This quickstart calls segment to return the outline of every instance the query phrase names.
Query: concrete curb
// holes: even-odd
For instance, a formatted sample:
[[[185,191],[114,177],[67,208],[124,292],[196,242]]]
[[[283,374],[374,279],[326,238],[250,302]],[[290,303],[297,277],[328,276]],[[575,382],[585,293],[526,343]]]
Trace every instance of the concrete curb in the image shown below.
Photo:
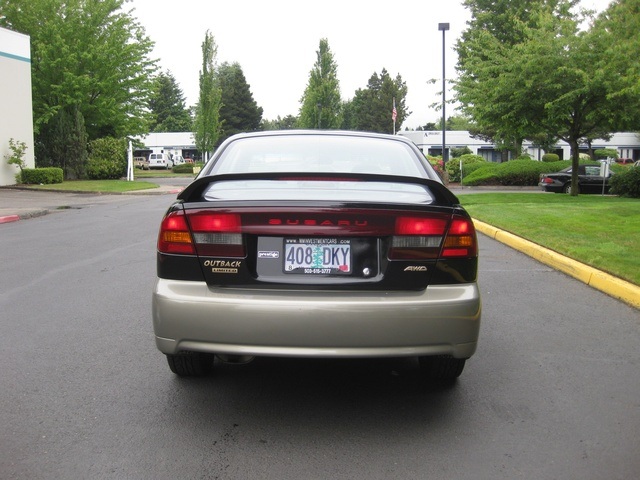
[[[0,219],[0,224],[8,223],[20,220],[22,218],[18,215],[9,215],[5,216],[1,216]]]
[[[478,231],[525,254],[590,286],[599,290],[640,310],[640,287],[589,266],[563,256],[553,251],[515,235],[474,219],[474,225]]]

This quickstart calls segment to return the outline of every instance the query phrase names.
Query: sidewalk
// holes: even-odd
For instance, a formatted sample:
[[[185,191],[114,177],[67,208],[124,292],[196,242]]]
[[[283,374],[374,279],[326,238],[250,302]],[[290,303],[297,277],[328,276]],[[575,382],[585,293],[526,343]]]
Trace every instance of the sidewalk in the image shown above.
[[[0,224],[41,216],[57,211],[89,204],[109,203],[114,201],[116,197],[124,198],[133,195],[169,195],[174,198],[185,186],[161,185],[159,188],[116,194],[106,194],[48,191],[4,187],[0,188]],[[485,223],[473,220],[478,231],[527,255],[543,263],[634,307],[640,309],[640,287],[565,257],[515,235],[505,232]]]
[[[0,224],[41,216],[53,212],[88,204],[96,204],[112,202],[115,197],[124,197],[134,195],[171,195],[175,196],[185,187],[172,185],[161,185],[157,188],[123,193],[104,194],[89,192],[67,192],[43,190],[15,187],[0,187]]]

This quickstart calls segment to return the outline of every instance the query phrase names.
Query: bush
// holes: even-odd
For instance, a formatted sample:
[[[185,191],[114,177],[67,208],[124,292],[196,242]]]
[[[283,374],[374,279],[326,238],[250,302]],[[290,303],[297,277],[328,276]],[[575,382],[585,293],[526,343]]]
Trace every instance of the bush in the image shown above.
[[[469,147],[465,146],[466,147],[455,147],[450,149],[450,153],[452,158],[458,158],[464,155],[473,153],[471,149]]]
[[[48,167],[46,168],[37,168],[33,169],[27,168],[23,169],[21,173],[21,181],[25,184],[51,184],[62,183],[64,177],[62,169],[57,167]]]
[[[467,166],[474,164],[479,164],[481,165],[487,163],[483,157],[479,155],[469,154],[465,154],[454,160],[448,161],[445,166],[447,172],[449,176],[450,181],[455,182],[460,182],[461,177],[460,172],[460,163],[462,163],[463,173],[465,177],[468,173]]]
[[[640,198],[640,167],[633,167],[612,176],[610,182],[611,188],[609,192],[623,197]]]
[[[90,152],[86,171],[88,178],[94,180],[117,179],[122,177],[126,174],[127,164],[127,143],[126,139],[118,139],[107,137],[92,141],[89,146]]]
[[[618,154],[616,149],[598,149],[594,151],[594,154],[596,159],[602,159],[611,158],[616,159],[618,158]]]
[[[555,162],[559,161],[559,155],[552,153],[545,153],[542,157],[542,161],[545,162]]]
[[[496,163],[486,165],[463,178],[463,184],[471,186],[476,185],[494,185],[517,186],[537,186],[540,174],[545,173],[552,173],[571,166],[571,161],[543,162],[521,159],[498,164]]]
[[[188,173],[193,173],[193,171],[194,165],[185,163],[186,164],[183,164],[177,165],[172,168],[172,172],[181,174]]]

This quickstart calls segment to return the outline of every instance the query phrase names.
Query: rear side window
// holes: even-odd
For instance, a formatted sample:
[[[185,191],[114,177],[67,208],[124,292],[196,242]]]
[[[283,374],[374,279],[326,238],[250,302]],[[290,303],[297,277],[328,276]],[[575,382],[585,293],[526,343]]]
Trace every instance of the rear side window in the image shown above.
[[[217,174],[274,172],[337,172],[425,177],[425,171],[414,151],[403,142],[377,138],[340,136],[333,137],[308,135],[298,136],[269,136],[240,139],[229,144],[216,161],[210,173]]]

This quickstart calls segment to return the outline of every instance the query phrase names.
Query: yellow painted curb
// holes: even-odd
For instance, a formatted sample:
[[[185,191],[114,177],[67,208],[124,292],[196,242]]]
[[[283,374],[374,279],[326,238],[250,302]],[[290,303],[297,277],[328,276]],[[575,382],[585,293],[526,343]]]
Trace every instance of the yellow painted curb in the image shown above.
[[[544,264],[571,276],[586,284],[595,288],[636,308],[640,309],[640,287],[589,266],[568,258],[534,243],[475,219],[474,224],[478,231],[496,240],[522,252]]]

